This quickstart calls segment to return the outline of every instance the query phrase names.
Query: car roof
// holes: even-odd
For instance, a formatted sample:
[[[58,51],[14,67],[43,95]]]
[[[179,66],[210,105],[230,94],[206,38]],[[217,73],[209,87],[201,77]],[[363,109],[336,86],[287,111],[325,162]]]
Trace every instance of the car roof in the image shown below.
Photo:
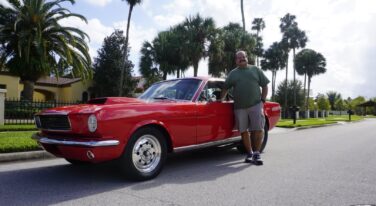
[[[219,78],[207,76],[199,76],[197,77],[188,77],[180,78],[176,78],[165,80],[166,81],[180,80],[189,79],[194,79],[206,81],[224,81],[224,79],[223,78]]]

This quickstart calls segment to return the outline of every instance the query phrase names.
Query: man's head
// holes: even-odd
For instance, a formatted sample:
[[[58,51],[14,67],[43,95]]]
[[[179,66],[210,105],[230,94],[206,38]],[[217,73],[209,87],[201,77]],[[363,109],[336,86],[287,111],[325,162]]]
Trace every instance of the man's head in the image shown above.
[[[248,60],[247,55],[245,51],[238,51],[236,54],[235,58],[236,64],[239,67],[246,67],[248,64]]]

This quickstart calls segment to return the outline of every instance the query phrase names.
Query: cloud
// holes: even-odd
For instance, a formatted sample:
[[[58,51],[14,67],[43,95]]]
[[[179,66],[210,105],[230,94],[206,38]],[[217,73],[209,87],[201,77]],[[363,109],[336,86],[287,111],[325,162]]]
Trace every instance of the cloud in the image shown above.
[[[376,1],[372,0],[355,1],[351,0],[339,0],[335,1],[323,0],[310,1],[288,0],[283,1],[277,0],[261,0],[257,1],[244,1],[246,24],[246,29],[251,32],[251,23],[254,18],[263,18],[266,24],[266,28],[262,33],[266,50],[274,41],[280,41],[282,35],[279,28],[280,18],[289,13],[296,15],[299,27],[306,32],[309,39],[306,47],[314,50],[323,54],[327,61],[327,73],[313,77],[311,87],[314,94],[321,93],[325,94],[328,90],[334,90],[341,93],[343,97],[363,95],[369,97],[376,97],[376,90],[371,90],[366,88],[376,88],[373,78],[376,76],[373,67],[376,63],[374,59],[376,48],[374,37],[376,33],[374,25],[376,21]],[[218,27],[222,27],[231,22],[241,23],[240,1],[216,0],[173,0],[169,1],[155,0],[144,0],[133,13],[130,28],[130,58],[135,64],[135,71],[138,72],[139,51],[144,40],[151,41],[158,33],[181,22],[187,17],[198,13],[203,17],[212,17]],[[112,15],[110,11],[104,15],[111,15],[111,20],[117,22],[104,24],[107,17],[99,14],[89,19],[88,25],[76,20],[69,25],[75,25],[89,34],[91,38],[90,47],[90,53],[95,56],[105,37],[111,34],[115,28],[125,30],[126,22],[126,15]],[[114,6],[115,1],[107,0],[98,1],[86,0],[86,2],[99,6]],[[207,75],[207,60],[202,60],[200,64],[199,75]],[[283,70],[277,73],[277,83],[284,81],[285,71]],[[291,52],[289,67],[289,79],[292,79],[292,56]],[[186,76],[192,76],[194,72],[186,71]],[[266,74],[271,77],[270,71]],[[299,81],[304,79],[298,76]]]
[[[84,0],[88,3],[96,6],[100,6],[103,7],[109,4],[109,2],[110,4],[112,0]]]
[[[88,41],[89,47],[89,52],[91,56],[91,57],[95,57],[97,55],[97,51],[101,46],[105,37],[110,35],[114,30],[114,28],[103,25],[100,20],[95,18],[93,19],[89,19],[87,24],[83,21],[79,19],[75,18],[69,18],[67,19],[61,20],[61,24],[63,25],[75,27],[85,32],[89,35],[90,39],[89,43]]]
[[[135,24],[132,20],[130,26],[129,41],[129,45],[131,48],[129,53],[130,55],[129,59],[131,60],[134,65],[135,63],[135,67],[134,71],[135,75],[139,75],[138,68],[140,56],[140,50],[144,41],[151,41],[155,38],[157,34],[157,30],[154,28],[150,27],[146,27],[139,25]],[[124,31],[124,35],[125,35],[126,27],[126,23],[128,22],[123,21],[119,22],[115,22],[113,27]]]
[[[6,0],[0,0],[0,5],[2,5],[7,8],[12,8],[12,7],[8,1]]]

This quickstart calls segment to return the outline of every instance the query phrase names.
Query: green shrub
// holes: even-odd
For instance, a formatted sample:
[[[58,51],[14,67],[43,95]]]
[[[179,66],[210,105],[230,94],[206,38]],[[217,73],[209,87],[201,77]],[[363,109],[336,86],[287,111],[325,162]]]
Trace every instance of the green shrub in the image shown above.
[[[38,145],[35,140],[31,139],[32,134],[36,132],[29,131],[23,132],[1,132],[0,135],[0,153],[20,152],[25,151],[37,150],[41,150],[41,149]]]

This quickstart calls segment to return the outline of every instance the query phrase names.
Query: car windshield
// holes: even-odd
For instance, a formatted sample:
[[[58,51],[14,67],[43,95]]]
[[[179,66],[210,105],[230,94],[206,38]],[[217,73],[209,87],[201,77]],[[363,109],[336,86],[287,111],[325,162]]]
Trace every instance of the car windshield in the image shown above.
[[[149,101],[156,100],[161,100],[165,99],[172,100],[178,100],[191,101],[194,96],[201,82],[201,80],[195,79],[176,79],[178,80],[173,80],[165,81],[157,83],[154,84],[145,91],[139,98],[140,99]]]

